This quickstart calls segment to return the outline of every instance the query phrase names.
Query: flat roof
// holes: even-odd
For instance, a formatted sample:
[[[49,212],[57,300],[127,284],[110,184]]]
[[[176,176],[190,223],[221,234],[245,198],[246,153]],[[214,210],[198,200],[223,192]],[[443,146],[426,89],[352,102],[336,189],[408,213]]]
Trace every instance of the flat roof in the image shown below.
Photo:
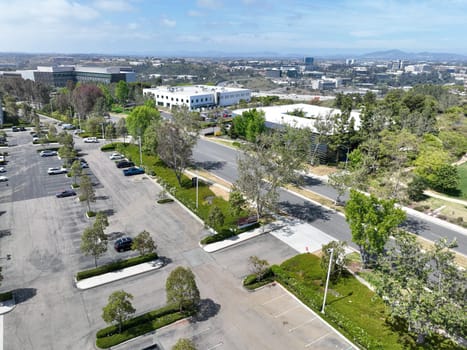
[[[176,87],[163,86],[155,88],[151,88],[143,89],[143,91],[164,93],[169,93],[176,94],[184,96],[203,95],[210,94],[218,92],[233,92],[250,91],[249,89],[237,88],[223,87],[204,85],[188,85],[186,86],[174,86]]]

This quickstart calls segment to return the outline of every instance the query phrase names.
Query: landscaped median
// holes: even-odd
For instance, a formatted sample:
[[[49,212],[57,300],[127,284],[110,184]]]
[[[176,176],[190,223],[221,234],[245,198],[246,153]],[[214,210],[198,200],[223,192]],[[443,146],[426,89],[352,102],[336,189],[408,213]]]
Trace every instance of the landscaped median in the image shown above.
[[[174,305],[169,305],[156,310],[154,310],[123,322],[121,333],[118,333],[118,325],[113,325],[100,330],[96,333],[96,345],[100,348],[108,348],[116,345],[128,340],[145,334],[170,324],[187,317],[192,316],[186,312],[180,312],[179,307]]]
[[[157,157],[143,153],[142,157],[143,165],[147,174],[154,176],[163,187],[173,196],[191,211],[207,223],[209,222],[209,217],[213,209],[216,208],[222,212],[223,222],[214,228],[217,234],[205,238],[201,243],[206,244],[220,241],[258,227],[258,225],[249,227],[245,229],[238,229],[237,224],[239,219],[250,216],[247,211],[243,211],[238,215],[233,215],[229,202],[215,194],[209,187],[210,186],[202,181],[198,181],[198,206],[196,206],[196,190],[191,179],[183,174],[180,186],[173,170],[169,168]],[[111,143],[101,147],[101,151],[117,151],[124,155],[131,160],[139,160],[139,150],[138,145],[118,143]]]
[[[323,281],[324,272],[320,266],[320,258],[313,254],[305,253],[296,256],[284,262],[279,266],[274,264],[260,282],[255,275],[247,276],[244,281],[245,289],[255,289],[274,280],[280,283],[305,304],[316,312],[325,320],[349,339],[363,349],[382,349],[387,350],[418,349],[434,349],[459,350],[464,348],[439,335],[432,336],[422,345],[416,343],[416,336],[407,332],[404,323],[390,318],[389,310],[381,298],[361,283],[349,273],[345,274],[338,282],[329,286],[324,314],[320,313],[323,301],[324,290]]]
[[[99,285],[107,283],[134,275],[157,269],[162,267],[161,263],[157,260],[159,256],[155,253],[144,255],[114,262],[91,269],[78,272],[75,278],[77,287],[80,289],[87,289]]]

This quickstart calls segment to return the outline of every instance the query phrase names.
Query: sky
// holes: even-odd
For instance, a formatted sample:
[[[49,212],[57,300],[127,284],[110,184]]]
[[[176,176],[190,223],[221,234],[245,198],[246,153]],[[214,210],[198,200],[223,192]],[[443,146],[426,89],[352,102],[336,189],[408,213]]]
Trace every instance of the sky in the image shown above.
[[[361,53],[383,50],[398,49],[409,52],[431,51],[467,54],[467,0],[247,0],[0,0],[0,52],[133,54],[150,55],[172,55],[188,53],[205,54],[213,53],[234,54],[271,53],[282,55],[298,54],[312,56],[331,54]]]

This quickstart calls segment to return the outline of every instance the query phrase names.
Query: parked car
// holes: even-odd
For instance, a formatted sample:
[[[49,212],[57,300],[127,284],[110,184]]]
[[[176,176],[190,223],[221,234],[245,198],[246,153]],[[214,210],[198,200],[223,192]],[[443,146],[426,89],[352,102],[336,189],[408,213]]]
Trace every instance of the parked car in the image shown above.
[[[81,134],[79,133],[84,133],[85,131],[81,129],[76,129],[73,133],[76,135]]]
[[[119,153],[115,152],[114,153],[113,152],[109,158],[111,160],[119,160],[124,159],[124,156]]]
[[[40,154],[41,157],[46,157],[53,156],[57,155],[57,151],[51,150],[43,150],[45,151],[41,151]]]
[[[82,169],[87,168],[89,168],[89,166],[87,162],[85,161],[80,161],[80,164]]]
[[[88,137],[84,139],[84,142],[87,143],[97,143],[99,142],[97,138],[95,137]]]
[[[39,137],[35,136],[37,137],[33,137],[33,142],[38,142],[39,141]]]
[[[75,196],[76,194],[76,192],[74,190],[70,189],[69,190],[65,190],[56,194],[57,199],[58,198],[62,198],[66,197]]]
[[[135,166],[136,165],[132,162],[127,160],[123,160],[116,163],[117,168],[126,168]]]
[[[63,130],[74,130],[75,128],[76,127],[71,124],[63,124],[62,127]]]
[[[53,168],[48,168],[48,174],[51,175],[62,174],[67,173],[67,169],[65,168],[51,167]]]
[[[124,169],[123,172],[124,176],[130,176],[134,175],[143,174],[145,173],[144,169],[139,167],[131,167],[127,169]]]
[[[131,250],[131,246],[133,241],[131,237],[126,236],[120,238],[115,241],[114,247],[117,252],[128,251],[126,250]]]
[[[18,132],[19,130],[20,129],[16,126],[13,126],[12,129],[13,132]]]
[[[1,168],[0,166],[0,173],[2,173],[6,172],[6,168],[2,166]]]
[[[26,131],[26,128],[24,126],[20,126],[22,127],[19,127],[19,131]]]
[[[8,181],[8,177],[4,176],[0,176],[0,182],[4,182]]]

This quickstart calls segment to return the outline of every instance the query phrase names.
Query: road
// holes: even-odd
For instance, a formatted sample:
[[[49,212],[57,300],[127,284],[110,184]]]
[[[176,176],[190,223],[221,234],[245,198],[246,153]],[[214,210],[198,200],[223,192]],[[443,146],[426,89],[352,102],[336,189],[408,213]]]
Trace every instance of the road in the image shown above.
[[[350,230],[343,216],[335,212],[313,204],[296,195],[284,190],[280,190],[280,204],[282,208],[293,215],[310,223],[323,231],[340,240],[351,242],[351,237]],[[193,158],[197,166],[201,167],[230,182],[235,182],[237,175],[237,168],[236,164],[237,156],[239,151],[204,139],[200,139],[193,151]],[[407,230],[431,241],[446,237],[450,240],[456,238],[458,243],[458,247],[453,249],[467,256],[467,236],[443,226],[409,215],[406,221],[403,225]],[[307,176],[305,179],[304,187],[319,194],[332,199],[337,197],[336,191],[332,188],[318,179]]]

